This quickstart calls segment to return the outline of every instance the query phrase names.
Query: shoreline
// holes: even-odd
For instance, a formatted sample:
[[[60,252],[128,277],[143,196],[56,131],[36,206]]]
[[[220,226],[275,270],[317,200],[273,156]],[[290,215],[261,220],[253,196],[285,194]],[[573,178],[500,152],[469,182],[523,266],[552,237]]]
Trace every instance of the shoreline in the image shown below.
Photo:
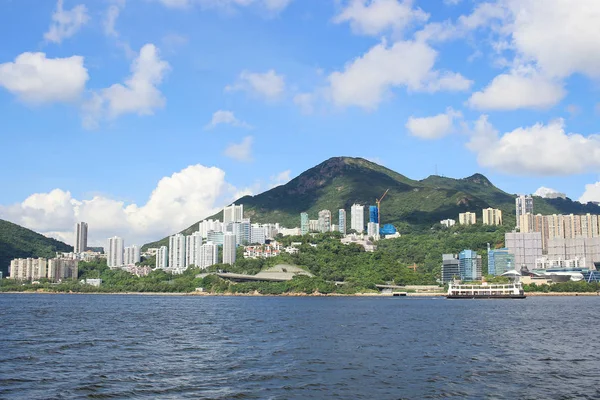
[[[220,293],[198,292],[179,293],[151,292],[66,292],[40,291],[7,291],[5,292],[0,292],[0,295],[5,294],[28,294],[33,295],[37,294],[58,295],[124,295],[147,296],[184,296],[207,297],[412,297],[416,298],[431,297],[444,297],[446,293],[437,292],[431,293],[407,293],[406,296],[394,296],[388,293],[366,293],[346,294],[330,293],[326,294],[320,293],[296,293],[272,294],[263,294],[255,292],[251,293]],[[581,297],[600,296],[600,293],[594,292],[531,292],[525,293],[527,297]]]

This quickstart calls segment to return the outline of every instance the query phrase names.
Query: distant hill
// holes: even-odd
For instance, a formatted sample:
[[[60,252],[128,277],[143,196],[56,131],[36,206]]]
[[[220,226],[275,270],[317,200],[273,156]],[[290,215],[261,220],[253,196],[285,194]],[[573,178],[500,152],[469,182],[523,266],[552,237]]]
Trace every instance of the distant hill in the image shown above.
[[[49,238],[28,229],[4,220],[0,220],[0,270],[6,278],[10,262],[13,258],[34,257],[53,257],[56,251],[67,252],[73,251],[73,247],[54,239]]]
[[[459,212],[476,211],[480,221],[482,208],[492,207],[502,209],[505,225],[515,225],[515,195],[507,193],[496,187],[483,175],[477,174],[461,179],[433,176],[417,181],[362,158],[334,157],[304,172],[286,184],[272,189],[258,195],[242,197],[235,202],[244,205],[244,215],[256,223],[278,222],[287,227],[300,226],[300,212],[308,212],[311,219],[317,219],[318,212],[323,209],[332,210],[334,224],[338,222],[337,210],[344,207],[350,220],[350,207],[355,203],[371,205],[389,188],[388,193],[381,205],[381,224],[392,223],[402,232],[423,231],[443,219],[452,218],[457,220]],[[592,204],[583,204],[566,199],[545,199],[535,196],[534,211],[545,214],[560,213],[600,213],[600,207]],[[159,241],[146,244],[144,248],[166,245],[169,241],[165,238]],[[181,232],[190,235],[199,228],[196,223]],[[222,212],[210,217],[222,220]]]

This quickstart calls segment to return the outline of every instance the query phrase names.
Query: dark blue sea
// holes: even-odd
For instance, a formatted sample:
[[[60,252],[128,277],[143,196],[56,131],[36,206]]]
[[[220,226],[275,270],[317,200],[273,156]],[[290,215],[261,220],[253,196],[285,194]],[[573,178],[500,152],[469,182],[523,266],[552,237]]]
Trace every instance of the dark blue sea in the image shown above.
[[[529,298],[525,300],[447,300],[442,298],[194,297],[117,295],[68,295],[0,294],[0,399],[146,398],[151,399],[429,399],[461,398],[478,399],[600,399],[600,346],[598,329],[600,297]]]

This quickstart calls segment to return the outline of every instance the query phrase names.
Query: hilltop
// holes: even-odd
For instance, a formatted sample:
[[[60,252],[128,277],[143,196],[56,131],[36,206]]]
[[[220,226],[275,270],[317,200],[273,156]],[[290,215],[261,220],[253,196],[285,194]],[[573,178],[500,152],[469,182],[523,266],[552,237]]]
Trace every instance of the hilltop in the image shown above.
[[[381,206],[381,222],[395,225],[401,233],[426,230],[443,219],[452,218],[456,220],[460,212],[475,211],[480,219],[482,208],[493,207],[503,210],[504,225],[515,226],[515,195],[505,192],[495,186],[483,175],[478,173],[462,179],[434,176],[421,180],[413,180],[397,172],[362,158],[334,157],[304,172],[286,184],[279,186],[255,196],[246,196],[238,199],[235,203],[244,205],[244,215],[257,223],[278,222],[287,227],[299,226],[300,212],[308,212],[311,219],[316,219],[318,211],[329,208],[333,214],[333,223],[338,223],[336,210],[343,208],[349,211],[353,203],[371,205],[389,188],[388,193]],[[583,204],[566,199],[544,199],[537,196],[534,201],[535,212],[547,214],[558,213],[600,213],[600,207],[592,204]],[[167,238],[147,244],[143,248],[167,245]],[[190,234],[199,228],[195,223],[181,233]],[[222,212],[207,218],[222,218]]]
[[[33,231],[7,221],[0,219],[0,270],[6,277],[11,260],[15,258],[36,257],[53,257],[57,251],[64,252],[69,252],[73,251],[73,247],[57,240],[44,236]]]

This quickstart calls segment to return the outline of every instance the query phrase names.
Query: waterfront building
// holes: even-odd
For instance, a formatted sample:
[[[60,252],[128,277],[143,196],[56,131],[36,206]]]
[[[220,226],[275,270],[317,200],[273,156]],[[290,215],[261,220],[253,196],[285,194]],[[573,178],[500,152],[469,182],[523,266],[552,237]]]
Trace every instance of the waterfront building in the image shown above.
[[[74,254],[78,254],[86,251],[87,247],[88,229],[88,224],[85,222],[78,222],[75,227],[75,233]]]
[[[123,254],[124,256],[124,240],[120,237],[115,236],[108,239],[108,243],[107,248],[108,249],[107,264],[109,268],[118,268],[124,266]]]
[[[364,232],[365,223],[364,222],[364,206],[356,204],[351,206],[351,229],[356,231],[359,234]]]
[[[218,246],[214,243],[209,241],[201,246],[199,252],[199,257],[197,267],[204,269],[218,263]]]
[[[496,276],[501,275],[506,272],[515,268],[515,258],[514,254],[510,253],[509,248],[494,249],[492,250],[488,243],[488,274]]]
[[[528,195],[518,195],[515,201],[516,208],[516,228],[520,230],[520,216],[528,213],[533,214],[533,200],[532,196]]]
[[[185,268],[192,266],[199,266],[199,262],[200,248],[203,242],[202,234],[199,232],[194,232],[193,234],[186,237],[185,240],[186,241],[185,246],[186,253],[185,262]]]
[[[47,277],[47,260],[44,258],[26,258],[22,259],[15,259],[11,260],[9,268],[9,278],[19,280],[35,280]]]
[[[251,229],[250,236],[250,240],[249,242],[253,244],[264,244],[266,241],[266,237],[265,228],[259,224],[252,224]]]
[[[372,206],[369,207],[369,222],[375,223],[379,223],[379,211],[377,206],[372,205]]]
[[[228,264],[233,265],[236,260],[236,239],[235,234],[229,232],[225,232],[223,239],[223,264]]]
[[[586,262],[585,258],[563,259],[559,258],[555,259],[548,257],[543,257],[536,260],[535,270],[542,269],[541,270],[562,268],[567,269],[586,269]]]
[[[243,218],[243,205],[235,206],[237,205],[233,204],[224,208],[223,212],[224,224],[236,222],[242,222]]]
[[[463,213],[459,213],[459,224],[462,225],[467,225],[476,224],[476,214],[472,212],[467,212]]]
[[[339,209],[338,212],[338,231],[342,233],[342,235],[346,236],[346,225],[347,227],[346,220],[346,211],[343,209]]]
[[[169,238],[169,269],[180,272],[186,269],[186,239],[184,235],[180,234],[176,234]]]
[[[316,232],[320,231],[319,225],[319,221],[318,219],[316,220],[309,220],[309,230],[312,232]]]
[[[47,278],[53,281],[57,281],[65,279],[78,279],[78,260],[59,258],[49,259],[48,262]]]
[[[514,257],[514,269],[519,271],[525,267],[529,270],[532,270],[535,266],[536,259],[541,258],[542,256],[542,237],[540,232],[525,233],[520,232],[505,233],[505,246]]]
[[[595,269],[595,263],[600,263],[600,237],[588,238],[581,237],[577,238],[572,238],[568,239],[560,238],[549,239],[547,255],[549,259],[560,259],[564,260],[575,259],[581,259],[584,263],[584,267],[590,269]]]
[[[133,246],[125,247],[124,252],[124,265],[134,265],[140,262],[140,247],[136,245],[131,245]]]
[[[440,223],[441,225],[447,227],[445,228],[449,228],[455,225],[456,223],[457,222],[453,219],[447,219],[445,220],[441,220]]]
[[[169,262],[168,253],[168,247],[166,246],[161,246],[161,247],[157,249],[156,256],[156,268],[163,269],[167,269],[168,267],[168,260]]]
[[[303,235],[308,234],[310,230],[309,219],[308,213],[304,212],[302,213],[301,214],[301,225],[300,223],[301,229],[301,234]]]
[[[332,231],[331,230],[331,221],[332,223],[331,212],[328,210],[323,210],[318,213],[319,221],[319,231],[323,233]]]
[[[482,276],[482,260],[480,255],[478,255],[475,251],[466,249],[459,253],[459,264],[460,276],[461,280],[466,281],[476,281],[481,280]]]
[[[367,236],[373,238],[374,240],[378,240],[380,235],[379,228],[379,224],[375,222],[369,222],[367,225]]]
[[[224,232],[220,231],[219,232],[215,231],[209,231],[207,235],[207,241],[213,242],[215,245],[222,246],[223,244]]]
[[[445,283],[451,282],[455,279],[460,279],[461,275],[460,276],[459,260],[456,255],[452,254],[442,254],[442,282]]]
[[[484,225],[502,225],[502,211],[498,209],[488,208],[487,209],[483,209],[482,213],[483,215],[482,221]]]

